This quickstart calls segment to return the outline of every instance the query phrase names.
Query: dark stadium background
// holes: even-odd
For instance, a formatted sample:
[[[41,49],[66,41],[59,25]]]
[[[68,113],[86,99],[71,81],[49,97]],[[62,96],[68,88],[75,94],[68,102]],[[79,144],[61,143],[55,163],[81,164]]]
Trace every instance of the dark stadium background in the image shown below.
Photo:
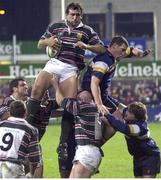
[[[17,35],[17,39],[24,40],[35,40],[39,39],[39,37],[44,31],[46,27],[49,23],[49,0],[0,0],[0,9],[4,9],[6,11],[6,15],[0,15],[0,25],[2,29],[3,26],[3,32],[1,29],[0,33],[0,40],[10,40],[12,39],[12,35],[15,34]]]

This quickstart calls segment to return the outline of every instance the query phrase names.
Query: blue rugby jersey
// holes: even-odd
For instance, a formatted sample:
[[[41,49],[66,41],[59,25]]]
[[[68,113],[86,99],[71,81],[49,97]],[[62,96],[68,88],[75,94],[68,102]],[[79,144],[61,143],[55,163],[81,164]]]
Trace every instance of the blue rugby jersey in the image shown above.
[[[29,161],[34,164],[37,163],[41,163],[42,159],[41,151],[38,139],[38,133],[37,129],[32,126],[25,120],[20,118],[10,117],[9,116],[8,120],[0,121],[0,160],[3,161],[8,161],[17,163],[22,164],[24,164],[26,160],[26,157],[28,157]]]
[[[83,76],[82,84],[81,85],[82,89],[90,91],[91,77],[94,76],[95,76],[101,80],[100,86],[102,97],[107,95],[107,90],[111,83],[111,81],[115,73],[116,67],[117,64],[119,60],[116,60],[111,53],[107,50],[105,53],[98,55],[94,58],[88,66],[86,71],[85,72]],[[126,51],[126,56],[123,58],[129,58],[137,56],[135,55],[133,51],[134,48],[132,47],[128,47]]]
[[[90,144],[94,145],[99,146],[97,142],[98,142],[99,138],[97,138],[98,133],[100,128],[100,134],[101,132],[101,125],[98,123],[97,123],[99,120],[99,114],[96,105],[92,103],[83,103],[73,98],[64,98],[64,99],[61,104],[62,109],[63,108],[70,113],[71,113],[74,115],[75,119],[75,138],[77,145],[85,145]]]
[[[91,77],[94,76],[95,76],[101,80],[100,87],[102,98],[104,94],[107,94],[107,90],[111,83],[111,81],[114,75],[117,63],[117,62],[114,58],[110,52],[106,51],[104,54],[98,55],[95,57],[88,67],[86,72],[84,74],[81,86],[83,88],[81,89],[89,90],[90,92]]]
[[[58,59],[63,62],[75,65],[76,66],[80,69],[82,69],[85,67],[84,62],[84,58],[85,50],[81,49],[77,47],[76,48],[71,45],[68,44],[71,43],[76,43],[77,41],[81,41],[85,43],[86,44],[94,45],[97,44],[102,44],[102,43],[97,34],[90,26],[85,25],[81,22],[78,26],[71,30],[64,19],[60,21],[56,22],[49,25],[46,31],[42,36],[41,39],[49,38],[50,37],[56,35],[59,39],[63,41],[61,49],[59,54],[57,58]]]
[[[135,157],[139,157],[147,155],[156,155],[160,154],[160,151],[155,142],[150,136],[150,131],[147,125],[147,121],[141,121],[137,120],[127,124],[128,123],[124,123],[119,120],[118,120],[112,115],[110,114],[106,115],[106,116],[109,122],[114,128],[115,129],[125,134],[125,138],[127,143],[129,153],[133,156]]]

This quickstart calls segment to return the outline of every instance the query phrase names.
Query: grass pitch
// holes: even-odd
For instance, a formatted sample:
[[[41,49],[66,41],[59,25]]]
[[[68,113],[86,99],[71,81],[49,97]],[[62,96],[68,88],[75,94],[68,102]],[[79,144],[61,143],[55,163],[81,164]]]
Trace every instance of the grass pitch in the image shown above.
[[[128,154],[126,143],[122,134],[118,132],[103,146],[104,155],[105,155],[99,168],[100,172],[100,173],[92,177],[95,178],[134,178],[133,173],[132,155],[131,157],[129,153]],[[41,142],[42,146],[44,165],[44,177],[47,178],[60,178],[59,174],[56,149],[59,141],[60,129],[60,125],[56,124],[53,125],[49,125],[47,129],[46,133]],[[149,127],[151,131],[151,137],[155,140],[157,144],[160,148],[161,150],[161,123],[151,123],[150,122]],[[157,178],[161,178],[161,172],[157,177]]]

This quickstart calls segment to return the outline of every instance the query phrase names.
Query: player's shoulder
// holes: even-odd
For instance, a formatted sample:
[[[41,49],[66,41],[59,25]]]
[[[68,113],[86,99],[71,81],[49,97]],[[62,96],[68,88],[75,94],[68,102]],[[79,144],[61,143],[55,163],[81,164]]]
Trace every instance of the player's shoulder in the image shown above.
[[[133,127],[137,127],[135,128],[139,129],[140,134],[138,135],[141,136],[146,134],[150,131],[149,130],[148,126],[147,121],[138,120],[132,123]]]
[[[1,98],[0,99],[0,106],[9,106],[11,102],[15,101],[13,100],[14,99],[9,96]]]
[[[37,128],[32,125],[28,122],[26,121],[28,120],[24,120],[24,126],[26,131],[31,134],[38,134],[38,132]]]
[[[98,55],[94,57],[93,62],[98,62],[99,61],[103,62],[107,64],[112,63],[114,61],[112,57],[111,57],[109,53],[105,52],[106,53],[98,54]]]
[[[92,33],[96,33],[92,27],[88,25],[84,24],[82,25],[84,26],[82,26],[84,30],[88,31]]]

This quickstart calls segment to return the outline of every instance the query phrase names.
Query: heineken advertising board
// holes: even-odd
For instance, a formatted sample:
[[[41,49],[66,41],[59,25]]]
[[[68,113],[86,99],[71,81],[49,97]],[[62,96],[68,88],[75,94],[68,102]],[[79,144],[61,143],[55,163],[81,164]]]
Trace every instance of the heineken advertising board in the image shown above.
[[[17,41],[15,45],[15,50],[16,55],[36,55],[45,54],[45,51],[43,50],[38,49],[37,46],[38,41]],[[0,41],[0,60],[2,59],[1,56],[9,56],[13,54],[13,42],[11,41]],[[140,49],[146,49],[146,43],[145,39],[139,38],[141,39],[129,39],[129,45],[134,47],[138,47]],[[91,58],[95,56],[95,54],[90,51],[86,50],[85,53],[85,58]],[[104,44],[107,45],[108,45],[110,41],[106,39],[107,40],[103,40]],[[32,60],[32,56],[30,56],[28,60]],[[39,60],[39,56],[37,56],[38,58]],[[6,59],[9,60],[11,59]]]
[[[23,76],[21,77],[30,76],[36,76],[41,70],[44,66],[44,64],[24,64],[22,65],[1,65],[0,68],[0,76],[17,76],[15,77]]]
[[[44,52],[43,50],[39,50],[37,47],[37,41],[18,41],[15,46],[16,53],[17,55],[26,54],[40,54]],[[12,41],[0,41],[0,56],[3,55],[12,55],[13,53],[13,46]]]
[[[128,78],[132,77],[137,78],[144,78],[161,77],[161,61],[146,61],[136,60],[132,59],[134,60],[124,61],[124,60],[118,64],[116,72],[116,77],[123,78]],[[44,64],[23,64],[19,65],[1,65],[0,68],[0,76],[36,76],[42,68],[43,68]]]
[[[142,78],[157,77],[161,77],[161,61],[142,61],[141,59],[137,59],[138,58],[134,59],[129,59],[128,61],[124,62],[123,61],[119,63],[117,68],[115,76],[117,77],[126,78],[131,77],[138,78],[136,77]]]

